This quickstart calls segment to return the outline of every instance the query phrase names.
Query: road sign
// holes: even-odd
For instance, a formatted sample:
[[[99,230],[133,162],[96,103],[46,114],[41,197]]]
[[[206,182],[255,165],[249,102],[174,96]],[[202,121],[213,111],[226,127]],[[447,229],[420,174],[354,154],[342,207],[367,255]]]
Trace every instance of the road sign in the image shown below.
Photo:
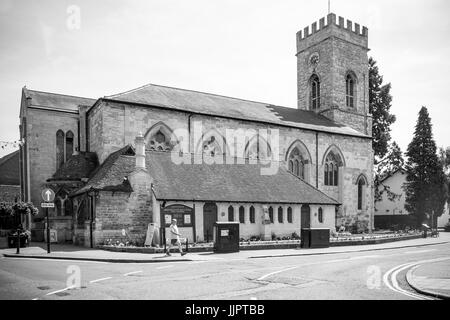
[[[44,188],[41,193],[42,197],[43,200],[47,202],[53,202],[55,197],[55,194],[53,190],[49,188]]]
[[[55,203],[41,203],[41,207],[44,208],[53,208],[55,207],[54,204]]]

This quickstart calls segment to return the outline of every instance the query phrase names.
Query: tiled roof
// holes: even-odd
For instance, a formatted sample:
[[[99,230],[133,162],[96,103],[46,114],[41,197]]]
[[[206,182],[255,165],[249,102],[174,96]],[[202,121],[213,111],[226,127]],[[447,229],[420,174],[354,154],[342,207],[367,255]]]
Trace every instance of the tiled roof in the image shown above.
[[[97,168],[98,164],[98,159],[96,153],[90,152],[80,152],[79,154],[71,156],[56,172],[48,181],[57,180],[80,180],[83,178],[88,178],[93,171]]]
[[[338,204],[338,202],[313,187],[281,167],[275,175],[261,175],[262,165],[246,164],[217,164],[211,165],[205,164],[185,164],[177,165],[171,159],[171,153],[146,151],[146,166],[153,180],[153,187],[156,198],[160,200],[238,202],[275,203],[285,203],[290,204],[299,203],[322,204]],[[72,195],[82,194],[90,189],[128,192],[132,191],[127,179],[123,180],[135,169],[135,157],[130,155],[131,146],[127,146],[109,156],[101,166],[93,174],[88,183]]]
[[[85,98],[73,96],[46,92],[31,90],[24,88],[24,92],[26,97],[31,99],[31,105],[41,107],[55,109],[60,109],[72,111],[78,111],[78,105],[88,106],[92,106],[96,101],[96,99]]]
[[[121,191],[132,191],[130,186],[127,180],[123,180],[134,170],[135,163],[134,152],[131,146],[127,145],[121,149],[109,155],[107,159],[92,173],[90,178],[86,185],[74,192],[73,195],[80,194],[92,189],[98,190]]]
[[[20,178],[19,171],[20,173],[19,164],[19,149],[1,158],[0,159],[0,185],[20,185]]]
[[[150,84],[130,91],[115,95],[105,97],[105,99],[163,107],[184,111],[192,112],[215,116],[222,116],[253,121],[258,121],[320,131],[365,137],[367,136],[349,127],[334,122],[323,116],[311,111],[290,108],[218,95],[163,86]]]
[[[284,167],[280,167],[275,175],[262,175],[261,170],[264,166],[260,164],[183,164],[177,165],[171,159],[170,153],[156,152],[147,152],[146,163],[150,174],[154,180],[154,191],[157,199],[166,200],[234,202],[283,203],[339,204],[338,202],[287,171]]]

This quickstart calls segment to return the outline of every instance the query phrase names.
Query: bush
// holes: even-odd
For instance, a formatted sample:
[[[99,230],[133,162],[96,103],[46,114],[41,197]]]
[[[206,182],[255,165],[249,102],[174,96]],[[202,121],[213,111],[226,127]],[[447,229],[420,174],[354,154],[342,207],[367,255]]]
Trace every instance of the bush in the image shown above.
[[[450,222],[446,224],[444,228],[445,232],[450,232]]]

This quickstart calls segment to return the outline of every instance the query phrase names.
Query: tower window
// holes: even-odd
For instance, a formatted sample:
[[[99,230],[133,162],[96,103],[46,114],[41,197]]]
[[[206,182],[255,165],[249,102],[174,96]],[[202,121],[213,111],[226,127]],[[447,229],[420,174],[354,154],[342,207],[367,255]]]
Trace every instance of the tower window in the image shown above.
[[[354,108],[355,92],[355,80],[353,76],[351,74],[347,74],[346,79],[346,106],[350,108]]]
[[[310,104],[311,110],[315,110],[319,108],[320,108],[320,81],[318,76],[317,75],[313,75],[310,80],[311,90]]]

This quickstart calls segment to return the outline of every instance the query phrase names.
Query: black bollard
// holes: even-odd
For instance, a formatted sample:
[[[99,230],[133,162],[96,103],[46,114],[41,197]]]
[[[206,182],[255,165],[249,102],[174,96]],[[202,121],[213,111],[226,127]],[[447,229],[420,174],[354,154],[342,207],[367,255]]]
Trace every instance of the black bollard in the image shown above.
[[[16,254],[19,254],[20,252],[20,228],[18,228],[17,231],[17,238],[16,240],[17,244],[16,248],[17,246]]]
[[[186,238],[186,247],[185,252],[188,252],[189,248],[188,247],[188,238]]]

